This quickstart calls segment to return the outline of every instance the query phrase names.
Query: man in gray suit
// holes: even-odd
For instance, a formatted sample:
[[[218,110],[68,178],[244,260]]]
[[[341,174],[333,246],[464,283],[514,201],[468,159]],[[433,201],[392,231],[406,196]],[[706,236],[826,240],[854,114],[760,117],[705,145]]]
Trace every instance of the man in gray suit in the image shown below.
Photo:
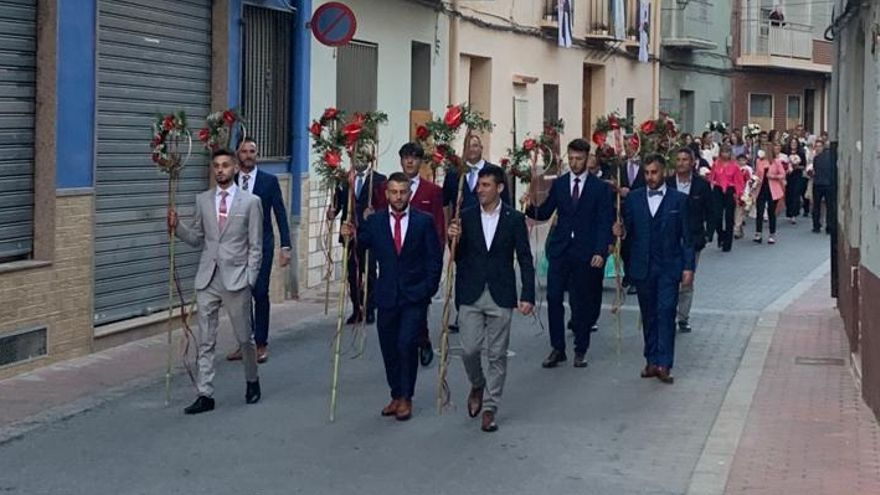
[[[252,290],[257,280],[262,258],[262,229],[263,219],[261,202],[259,198],[237,187],[233,179],[237,170],[234,153],[220,149],[212,154],[212,168],[217,186],[197,196],[194,215],[189,223],[179,222],[176,211],[168,209],[168,229],[189,245],[203,248],[195,281],[199,328],[198,365],[197,387],[199,396],[194,403],[185,409],[185,414],[197,414],[213,410],[215,406],[213,398],[214,359],[221,304],[226,308],[237,340],[241,348],[246,380],[246,403],[253,404],[260,400],[261,394],[257,370],[255,345],[252,334],[251,319]]]

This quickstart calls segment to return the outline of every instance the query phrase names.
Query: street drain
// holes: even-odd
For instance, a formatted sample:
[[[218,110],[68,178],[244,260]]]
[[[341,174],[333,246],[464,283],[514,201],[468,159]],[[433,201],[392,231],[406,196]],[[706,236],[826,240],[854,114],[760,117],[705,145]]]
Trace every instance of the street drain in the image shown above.
[[[795,364],[800,365],[827,366],[845,366],[845,360],[841,358],[825,357],[813,357],[799,356],[795,358]]]

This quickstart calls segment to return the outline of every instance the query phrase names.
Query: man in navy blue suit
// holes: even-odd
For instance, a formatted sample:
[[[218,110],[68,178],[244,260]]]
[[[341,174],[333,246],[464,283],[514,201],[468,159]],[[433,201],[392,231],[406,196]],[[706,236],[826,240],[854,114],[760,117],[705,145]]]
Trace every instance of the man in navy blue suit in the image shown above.
[[[485,165],[493,165],[483,159],[483,147],[480,137],[476,135],[469,136],[464,158],[469,171],[465,179],[462,201],[462,210],[479,206],[477,190],[478,175]],[[457,201],[459,176],[455,170],[450,170],[445,174],[443,185],[444,206],[450,208],[446,215],[449,219],[453,218],[454,210]],[[510,195],[506,188],[501,194],[502,201],[506,204],[510,205]]]
[[[645,342],[644,353],[646,364],[640,375],[644,378],[657,378],[664,383],[672,384],[674,380],[671,374],[674,358],[675,322],[680,285],[688,286],[693,283],[695,264],[695,255],[692,232],[689,226],[689,204],[687,195],[668,187],[664,181],[665,159],[659,155],[650,155],[644,160],[643,169],[646,187],[634,190],[627,196],[623,211],[624,223],[615,223],[613,231],[616,236],[629,238],[633,244],[630,262],[626,268],[637,289]]]
[[[365,319],[367,324],[373,324],[375,320],[375,306],[372,288],[376,277],[376,263],[372,255],[367,260],[367,249],[362,245],[356,243],[350,250],[348,262],[348,275],[349,293],[353,310],[346,323],[351,324],[357,323]],[[355,164],[356,170],[354,188],[355,205],[354,210],[358,225],[373,212],[385,207],[384,191],[386,176],[376,171],[367,168],[367,162],[360,162]],[[328,216],[331,220],[341,211],[341,222],[347,222],[348,218],[349,185],[345,183],[336,188],[334,203],[338,209],[328,209]],[[368,278],[368,291],[366,305],[363,315],[360,307],[364,304],[363,297],[363,278],[365,274]],[[344,242],[341,235],[338,242]]]
[[[388,179],[385,190],[388,207],[371,215],[357,227],[357,243],[372,252],[380,270],[374,289],[377,311],[377,327],[391,400],[381,411],[382,416],[394,416],[403,422],[412,416],[412,402],[419,363],[418,348],[419,339],[430,301],[438,288],[442,270],[443,256],[432,216],[410,207],[410,178],[402,172],[395,172]],[[354,234],[355,226],[347,221],[342,227],[342,235],[348,237]]]
[[[549,261],[547,293],[549,328],[552,351],[541,365],[547,369],[567,360],[564,326],[564,294],[568,289],[571,312],[571,325],[575,335],[575,348],[574,367],[587,367],[586,355],[590,342],[590,310],[593,299],[602,295],[591,289],[590,280],[600,277],[612,240],[611,230],[614,216],[612,190],[608,184],[588,172],[586,167],[590,145],[586,140],[578,138],[569,143],[567,151],[570,171],[554,181],[544,202],[537,206],[530,204],[532,195],[526,194],[523,201],[529,204],[525,212],[526,216],[538,220],[548,220],[556,212],[556,223],[548,237],[545,249]]]
[[[256,163],[259,153],[257,144],[253,138],[245,137],[240,145],[237,154],[239,165],[239,172],[235,177],[236,183],[241,189],[257,196],[261,199],[263,215],[263,255],[260,269],[256,284],[252,291],[254,302],[254,311],[252,323],[258,363],[265,363],[268,358],[268,341],[270,310],[269,288],[275,245],[274,230],[272,224],[273,214],[281,239],[281,247],[279,263],[280,267],[287,267],[291,259],[291,245],[287,215],[278,179],[274,174],[258,170]],[[240,347],[227,356],[228,360],[233,361],[243,359]]]

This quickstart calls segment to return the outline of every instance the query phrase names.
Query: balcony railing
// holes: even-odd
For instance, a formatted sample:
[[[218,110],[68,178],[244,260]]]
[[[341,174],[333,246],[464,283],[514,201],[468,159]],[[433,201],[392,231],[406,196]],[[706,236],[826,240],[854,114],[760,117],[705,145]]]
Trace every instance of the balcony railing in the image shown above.
[[[741,55],[746,56],[752,55],[769,56],[808,60],[812,59],[812,26],[782,21],[778,21],[767,19],[744,19],[742,23],[741,40]]]
[[[712,24],[709,14],[713,5],[707,0],[691,0],[685,1],[677,0],[669,7],[662,7],[662,45],[668,48],[687,49],[717,49],[717,44],[711,40]]]
[[[624,0],[618,3],[614,0],[587,0],[586,34],[587,38],[615,40],[622,40],[636,37],[638,29],[639,0]],[[618,11],[615,7],[617,5],[623,7],[622,11]]]
[[[544,13],[543,20],[546,22],[550,22],[554,23],[558,22],[558,0],[544,0]],[[571,7],[573,17],[576,6],[576,0],[569,0]]]

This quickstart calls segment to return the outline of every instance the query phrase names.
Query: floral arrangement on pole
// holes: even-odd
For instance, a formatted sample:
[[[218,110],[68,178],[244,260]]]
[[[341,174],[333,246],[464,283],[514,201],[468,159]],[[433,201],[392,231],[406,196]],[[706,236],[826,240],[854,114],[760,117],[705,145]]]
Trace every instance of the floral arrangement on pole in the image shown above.
[[[333,187],[348,180],[347,173],[342,166],[344,154],[348,154],[350,159],[367,162],[375,160],[375,146],[378,136],[378,126],[387,122],[387,114],[379,112],[356,113],[347,121],[343,112],[333,107],[326,109],[318,120],[314,120],[310,126],[309,131],[312,138],[312,148],[318,158],[315,164],[318,174],[328,186]]]
[[[242,135],[246,135],[246,130],[244,127],[244,120],[238,110],[234,109],[228,109],[209,114],[206,118],[206,126],[199,130],[198,134],[198,138],[208,150],[213,151],[222,148],[231,148],[237,126],[242,126]]]
[[[417,127],[416,132],[416,139],[431,159],[430,163],[433,170],[442,167],[449,169],[460,170],[464,165],[462,158],[455,152],[454,142],[462,127],[466,128],[466,133],[482,132],[491,132],[494,126],[490,121],[466,104],[449,105],[442,119],[438,118]]]
[[[160,114],[156,115],[151,125],[153,138],[150,143],[152,160],[162,172],[167,174],[172,178],[176,178],[185,164],[185,159],[182,155],[182,145],[186,144],[191,149],[191,137],[188,129],[186,116],[183,111],[164,115]],[[187,159],[191,150],[186,151]]]
[[[751,123],[746,125],[745,133],[747,136],[754,137],[758,136],[761,132],[761,126],[756,123]]]
[[[607,115],[599,117],[594,125],[594,130],[591,139],[595,146],[595,154],[598,159],[604,162],[613,162],[622,159],[625,153],[624,142],[624,135],[633,132],[633,121],[632,117],[624,117],[616,112],[612,112]],[[632,149],[639,149],[637,146]]]
[[[678,144],[678,138],[679,130],[675,120],[671,118],[668,114],[661,112],[657,119],[647,120],[642,123],[637,130],[642,156],[653,154],[659,154],[665,157],[670,167],[673,163],[671,156]]]
[[[545,121],[542,134],[535,138],[527,136],[521,145],[507,149],[507,157],[501,159],[500,164],[510,175],[526,184],[530,183],[535,172],[534,168],[539,154],[544,164],[544,172],[557,170],[561,161],[560,156],[556,151],[560,134],[564,131],[564,121],[560,119]]]
[[[705,129],[712,132],[716,132],[720,134],[726,134],[729,127],[728,124],[720,121],[710,121],[705,124]]]

